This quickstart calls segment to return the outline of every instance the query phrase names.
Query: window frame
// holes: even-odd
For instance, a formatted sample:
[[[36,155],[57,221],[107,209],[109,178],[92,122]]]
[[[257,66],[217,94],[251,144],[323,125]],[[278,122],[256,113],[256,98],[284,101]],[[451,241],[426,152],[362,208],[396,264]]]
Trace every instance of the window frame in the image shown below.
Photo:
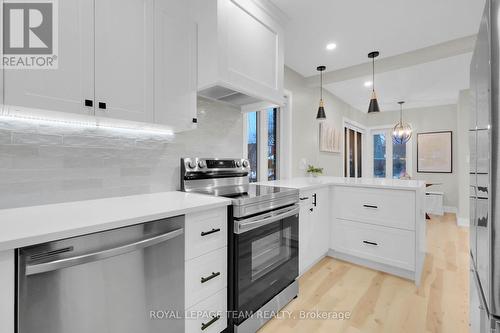
[[[242,106],[243,128],[243,155],[246,159],[248,155],[248,122],[247,113],[258,112],[257,129],[258,134],[257,145],[258,152],[257,165],[257,182],[263,182],[268,181],[268,116],[262,116],[261,112],[274,108],[278,109],[277,120],[277,126],[278,142],[276,147],[278,156],[277,166],[276,179],[285,179],[291,177],[292,167],[290,162],[292,157],[291,142],[291,130],[292,126],[291,107],[291,103],[292,97],[290,91],[285,94],[285,103],[280,106],[274,104],[264,103],[258,103]]]
[[[349,147],[349,143],[345,141],[345,133],[346,129],[352,130],[356,132],[361,133],[361,175],[358,175],[358,169],[357,146],[358,144],[357,135],[355,135],[355,149],[356,155],[355,162],[355,166],[354,166],[356,178],[361,178],[366,175],[367,165],[366,161],[367,133],[369,133],[368,129],[363,125],[357,122],[350,119],[343,117],[343,129],[342,138],[343,142],[342,147],[342,173],[343,177],[348,177],[348,174],[346,172],[346,155]]]
[[[368,159],[370,174],[371,177],[375,178],[374,173],[374,141],[373,139],[374,135],[382,133],[386,135],[386,174],[385,179],[393,179],[393,144],[392,137],[393,125],[385,125],[383,126],[371,127],[369,131],[369,142]],[[415,176],[413,173],[413,137],[406,144],[406,173],[410,175],[413,179]]]

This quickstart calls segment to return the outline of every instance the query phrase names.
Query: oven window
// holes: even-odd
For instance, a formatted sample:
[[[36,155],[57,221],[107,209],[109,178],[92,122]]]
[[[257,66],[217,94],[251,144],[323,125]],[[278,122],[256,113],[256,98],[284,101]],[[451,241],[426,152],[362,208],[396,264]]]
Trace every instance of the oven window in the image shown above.
[[[267,273],[291,259],[291,242],[292,232],[291,227],[287,227],[286,229],[280,230],[252,242],[252,263],[251,280],[254,281],[265,275]]]

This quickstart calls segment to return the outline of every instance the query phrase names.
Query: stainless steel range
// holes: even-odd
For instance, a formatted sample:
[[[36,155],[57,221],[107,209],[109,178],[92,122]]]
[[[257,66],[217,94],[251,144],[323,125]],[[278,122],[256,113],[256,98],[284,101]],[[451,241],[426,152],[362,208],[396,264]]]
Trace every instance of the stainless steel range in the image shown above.
[[[200,193],[231,198],[233,203],[229,208],[228,221],[229,262],[228,273],[228,299],[229,321],[228,326],[230,330],[238,333],[255,332],[270,319],[265,314],[276,313],[298,295],[298,247],[299,191],[295,189],[265,186],[248,183],[250,169],[248,159],[230,159],[182,158],[181,163],[181,186],[183,191]]]

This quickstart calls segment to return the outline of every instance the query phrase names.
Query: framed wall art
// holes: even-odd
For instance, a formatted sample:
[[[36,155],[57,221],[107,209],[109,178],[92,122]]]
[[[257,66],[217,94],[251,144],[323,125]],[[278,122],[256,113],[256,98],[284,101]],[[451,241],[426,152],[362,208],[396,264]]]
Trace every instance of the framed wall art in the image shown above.
[[[452,131],[439,131],[440,132],[417,133],[417,173],[453,173],[453,156]]]

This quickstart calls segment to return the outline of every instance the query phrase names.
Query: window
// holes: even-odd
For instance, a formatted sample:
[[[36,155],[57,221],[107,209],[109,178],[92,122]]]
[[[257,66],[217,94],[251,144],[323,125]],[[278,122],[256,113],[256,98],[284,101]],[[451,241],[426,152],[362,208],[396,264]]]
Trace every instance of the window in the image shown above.
[[[392,141],[392,129],[382,129],[380,130],[372,130],[371,134],[373,142],[373,177],[378,178],[390,178],[399,179],[404,176],[411,173],[412,166],[411,165],[411,141],[405,144],[397,144]]]
[[[374,148],[373,146],[374,151],[373,168],[373,173],[375,178],[386,178],[386,138],[384,133],[380,133],[373,136]]]
[[[258,170],[258,144],[257,140],[258,136],[258,112],[247,113],[247,147],[248,155],[247,157],[250,163],[251,172],[249,176],[250,182],[256,182],[258,178],[257,172]]]
[[[274,108],[267,111],[268,117],[268,139],[267,137],[268,145],[268,180],[276,180],[278,173],[278,129],[278,109]]]
[[[249,180],[252,182],[267,180],[277,180],[279,177],[279,165],[280,129],[279,108],[269,108],[262,111],[246,113],[246,141],[247,157],[250,162],[250,166],[251,170]]]
[[[406,144],[403,144],[393,143],[393,158],[392,156],[393,164],[393,174],[392,178],[398,179],[406,175]]]
[[[353,129],[355,128],[344,127],[344,175],[347,177],[357,178],[362,177],[362,164],[363,160],[362,155],[363,137],[363,133],[359,130]]]

